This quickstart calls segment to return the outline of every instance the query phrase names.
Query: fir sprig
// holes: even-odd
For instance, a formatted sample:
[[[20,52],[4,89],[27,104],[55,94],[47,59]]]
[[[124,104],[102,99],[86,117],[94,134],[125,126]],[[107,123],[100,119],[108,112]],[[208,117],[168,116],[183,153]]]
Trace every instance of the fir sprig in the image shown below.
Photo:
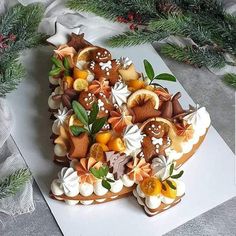
[[[224,82],[233,87],[234,88],[236,88],[236,74],[230,73],[226,73],[228,74],[224,75],[224,79],[223,77]]]
[[[30,179],[31,175],[30,171],[27,169],[19,169],[4,179],[0,181],[0,199],[2,199],[16,194],[24,185]]]
[[[225,64],[225,59],[223,55],[216,50],[215,50],[211,48],[207,49],[208,48],[200,48],[191,46],[183,47],[177,45],[171,44],[167,44],[161,47],[161,53],[178,61],[187,63],[188,64],[200,67],[205,66],[213,67],[217,68],[221,68],[226,65]]]
[[[131,24],[136,23],[136,25],[130,25],[130,29],[135,29],[132,31],[128,31],[112,37],[107,40],[108,45],[113,47],[130,46],[158,41],[164,39],[169,36],[178,36],[189,39],[198,46],[189,46],[184,48],[173,45],[164,46],[162,50],[165,54],[179,61],[198,66],[208,66],[220,68],[229,63],[224,57],[226,52],[236,57],[236,49],[235,45],[236,39],[236,17],[225,12],[221,1],[215,0],[129,0],[115,1],[109,0],[105,2],[101,0],[94,0],[90,1],[80,0],[69,0],[68,6],[73,9],[91,12],[109,19],[116,20],[120,22]],[[135,14],[139,14],[141,20],[137,22],[129,18],[130,11]]]
[[[25,75],[22,65],[19,64],[18,59],[20,51],[38,46],[44,42],[45,36],[37,32],[39,24],[43,16],[43,7],[38,4],[30,5],[25,7],[19,4],[11,8],[4,14],[0,18],[0,36],[4,38],[14,36],[14,40],[9,41],[5,47],[0,48],[0,96],[4,96],[11,91],[16,88],[16,87]]]

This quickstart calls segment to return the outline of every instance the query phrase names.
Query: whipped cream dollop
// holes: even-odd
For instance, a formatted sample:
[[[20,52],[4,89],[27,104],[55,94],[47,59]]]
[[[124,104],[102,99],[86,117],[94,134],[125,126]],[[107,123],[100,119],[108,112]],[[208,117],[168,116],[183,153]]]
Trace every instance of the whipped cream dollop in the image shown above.
[[[52,193],[56,195],[60,195],[65,194],[66,196],[73,197],[79,194],[79,178],[76,171],[74,171],[74,169],[70,167],[70,168],[65,167],[61,169],[61,170],[58,174],[58,179],[54,180],[51,185],[51,189]]]
[[[53,76],[49,76],[49,82],[53,85],[59,85],[59,83],[61,79],[52,77]]]
[[[61,134],[60,133],[60,126],[64,124],[66,120],[70,113],[66,107],[62,107],[62,106],[58,109],[58,113],[54,115],[56,119],[53,123],[52,129],[53,133],[55,133],[57,135]]]
[[[127,57],[120,57],[120,59],[118,61],[119,63],[122,68],[123,69],[127,69],[132,63],[132,61]]]
[[[144,205],[143,201],[140,199],[144,199],[145,204],[148,208],[152,209],[156,209],[157,208],[163,203],[167,205],[168,205],[174,202],[175,200],[175,198],[171,198],[167,197],[160,193],[159,195],[155,196],[149,196],[144,194],[141,189],[139,185],[139,183],[136,188],[133,192],[135,197],[137,198],[138,202],[140,205]],[[185,191],[185,185],[182,181],[178,180],[175,179],[176,187],[176,197],[180,197],[184,195]],[[145,210],[147,210],[146,208]]]
[[[159,156],[153,159],[152,162],[151,167],[153,175],[163,180],[169,176],[169,170],[172,163],[172,159],[170,157],[166,157],[162,155],[159,155]]]
[[[116,82],[114,86],[111,90],[112,98],[113,103],[117,103],[119,107],[120,106],[122,105],[122,104],[127,102],[127,99],[128,97],[131,93],[128,89],[127,85],[124,83],[119,81],[117,82]]]
[[[128,125],[125,130],[124,132],[123,139],[125,143],[125,145],[129,152],[130,151],[135,151],[137,149],[141,148],[141,142],[143,138],[143,137],[139,128],[137,125]]]

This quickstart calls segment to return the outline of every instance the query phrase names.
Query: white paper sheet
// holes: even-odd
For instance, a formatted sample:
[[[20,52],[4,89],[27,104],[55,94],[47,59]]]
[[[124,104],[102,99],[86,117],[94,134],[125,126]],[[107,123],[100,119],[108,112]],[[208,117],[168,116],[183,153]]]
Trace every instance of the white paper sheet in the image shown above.
[[[25,52],[24,59],[30,77],[22,83],[17,91],[8,96],[8,100],[12,106],[16,120],[14,129],[13,136],[22,154],[30,168],[36,181],[56,220],[64,235],[84,235],[88,236],[93,235],[160,235],[167,232],[193,218],[229,199],[236,195],[234,155],[213,127],[210,128],[207,136],[204,142],[198,151],[183,167],[185,173],[182,177],[186,185],[186,194],[181,203],[169,210],[154,217],[150,218],[145,215],[142,208],[139,206],[134,197],[131,197],[99,205],[83,206],[69,206],[61,202],[53,200],[48,197],[48,193],[50,189],[50,183],[59,169],[56,165],[52,163],[52,153],[53,147],[50,143],[49,137],[51,134],[51,123],[49,119],[47,100],[49,95],[48,82],[48,72],[50,68],[50,60],[51,48]],[[170,71],[156,52],[150,45],[118,49],[110,49],[114,57],[127,56],[134,61],[136,67],[139,71],[143,71],[143,59],[148,59],[155,68],[156,73],[170,72]],[[187,107],[189,103],[193,104],[192,100],[183,88],[179,83],[161,82],[161,84],[166,85],[170,91],[174,92],[181,91],[182,95],[182,104]]]

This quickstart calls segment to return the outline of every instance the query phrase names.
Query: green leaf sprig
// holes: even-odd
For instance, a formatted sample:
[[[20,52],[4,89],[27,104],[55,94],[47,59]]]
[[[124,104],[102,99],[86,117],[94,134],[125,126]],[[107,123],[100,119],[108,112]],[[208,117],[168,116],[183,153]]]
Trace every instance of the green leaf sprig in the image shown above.
[[[169,81],[176,82],[176,78],[172,75],[167,73],[162,73],[158,75],[155,75],[154,70],[152,66],[149,61],[145,59],[143,62],[144,64],[145,71],[147,76],[150,81],[150,83],[151,85],[154,80],[164,80]]]
[[[52,59],[51,60],[53,64],[53,68],[52,69],[49,73],[49,76],[56,76],[60,74],[62,72],[64,72],[65,77],[66,76],[70,75],[70,64],[68,58],[65,57],[62,61],[58,59],[54,56],[50,58]]]
[[[109,170],[108,166],[104,165],[106,166],[102,166],[98,169],[92,167],[90,170],[91,173],[97,178],[102,180],[102,186],[107,189],[110,190],[111,188],[111,184],[109,184],[115,182],[115,181],[109,178],[107,178],[107,173],[108,175]]]
[[[29,170],[27,169],[21,169],[17,170],[5,178],[0,180],[0,200],[7,197],[15,195],[24,185],[28,181],[30,180],[31,176],[31,174]]]
[[[164,191],[166,191],[166,187],[163,183],[165,180],[166,182],[169,186],[171,188],[175,190],[176,190],[176,188],[173,184],[171,180],[169,180],[169,178],[174,179],[178,179],[183,175],[184,171],[182,169],[178,174],[174,174],[173,176],[174,167],[174,163],[172,163],[170,167],[169,173],[169,177],[168,177],[164,180],[162,182],[162,187]]]
[[[90,114],[88,115],[87,111],[84,108],[79,102],[75,101],[72,102],[72,107],[77,117],[81,122],[84,126],[85,127],[77,126],[70,126],[70,129],[73,135],[76,136],[80,135],[81,133],[86,132],[93,138],[94,138],[95,134],[101,130],[105,123],[106,123],[107,119],[106,117],[98,118],[97,117],[99,110],[98,104],[96,103],[93,104],[92,107]]]

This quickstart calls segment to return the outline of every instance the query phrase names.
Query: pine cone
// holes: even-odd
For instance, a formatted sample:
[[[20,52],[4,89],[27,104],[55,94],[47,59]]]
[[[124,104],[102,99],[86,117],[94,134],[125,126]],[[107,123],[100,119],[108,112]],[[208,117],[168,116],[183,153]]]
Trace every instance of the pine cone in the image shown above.
[[[182,9],[177,5],[176,4],[169,1],[164,1],[166,0],[159,2],[157,6],[158,11],[161,13],[174,15],[178,15],[182,14]]]

